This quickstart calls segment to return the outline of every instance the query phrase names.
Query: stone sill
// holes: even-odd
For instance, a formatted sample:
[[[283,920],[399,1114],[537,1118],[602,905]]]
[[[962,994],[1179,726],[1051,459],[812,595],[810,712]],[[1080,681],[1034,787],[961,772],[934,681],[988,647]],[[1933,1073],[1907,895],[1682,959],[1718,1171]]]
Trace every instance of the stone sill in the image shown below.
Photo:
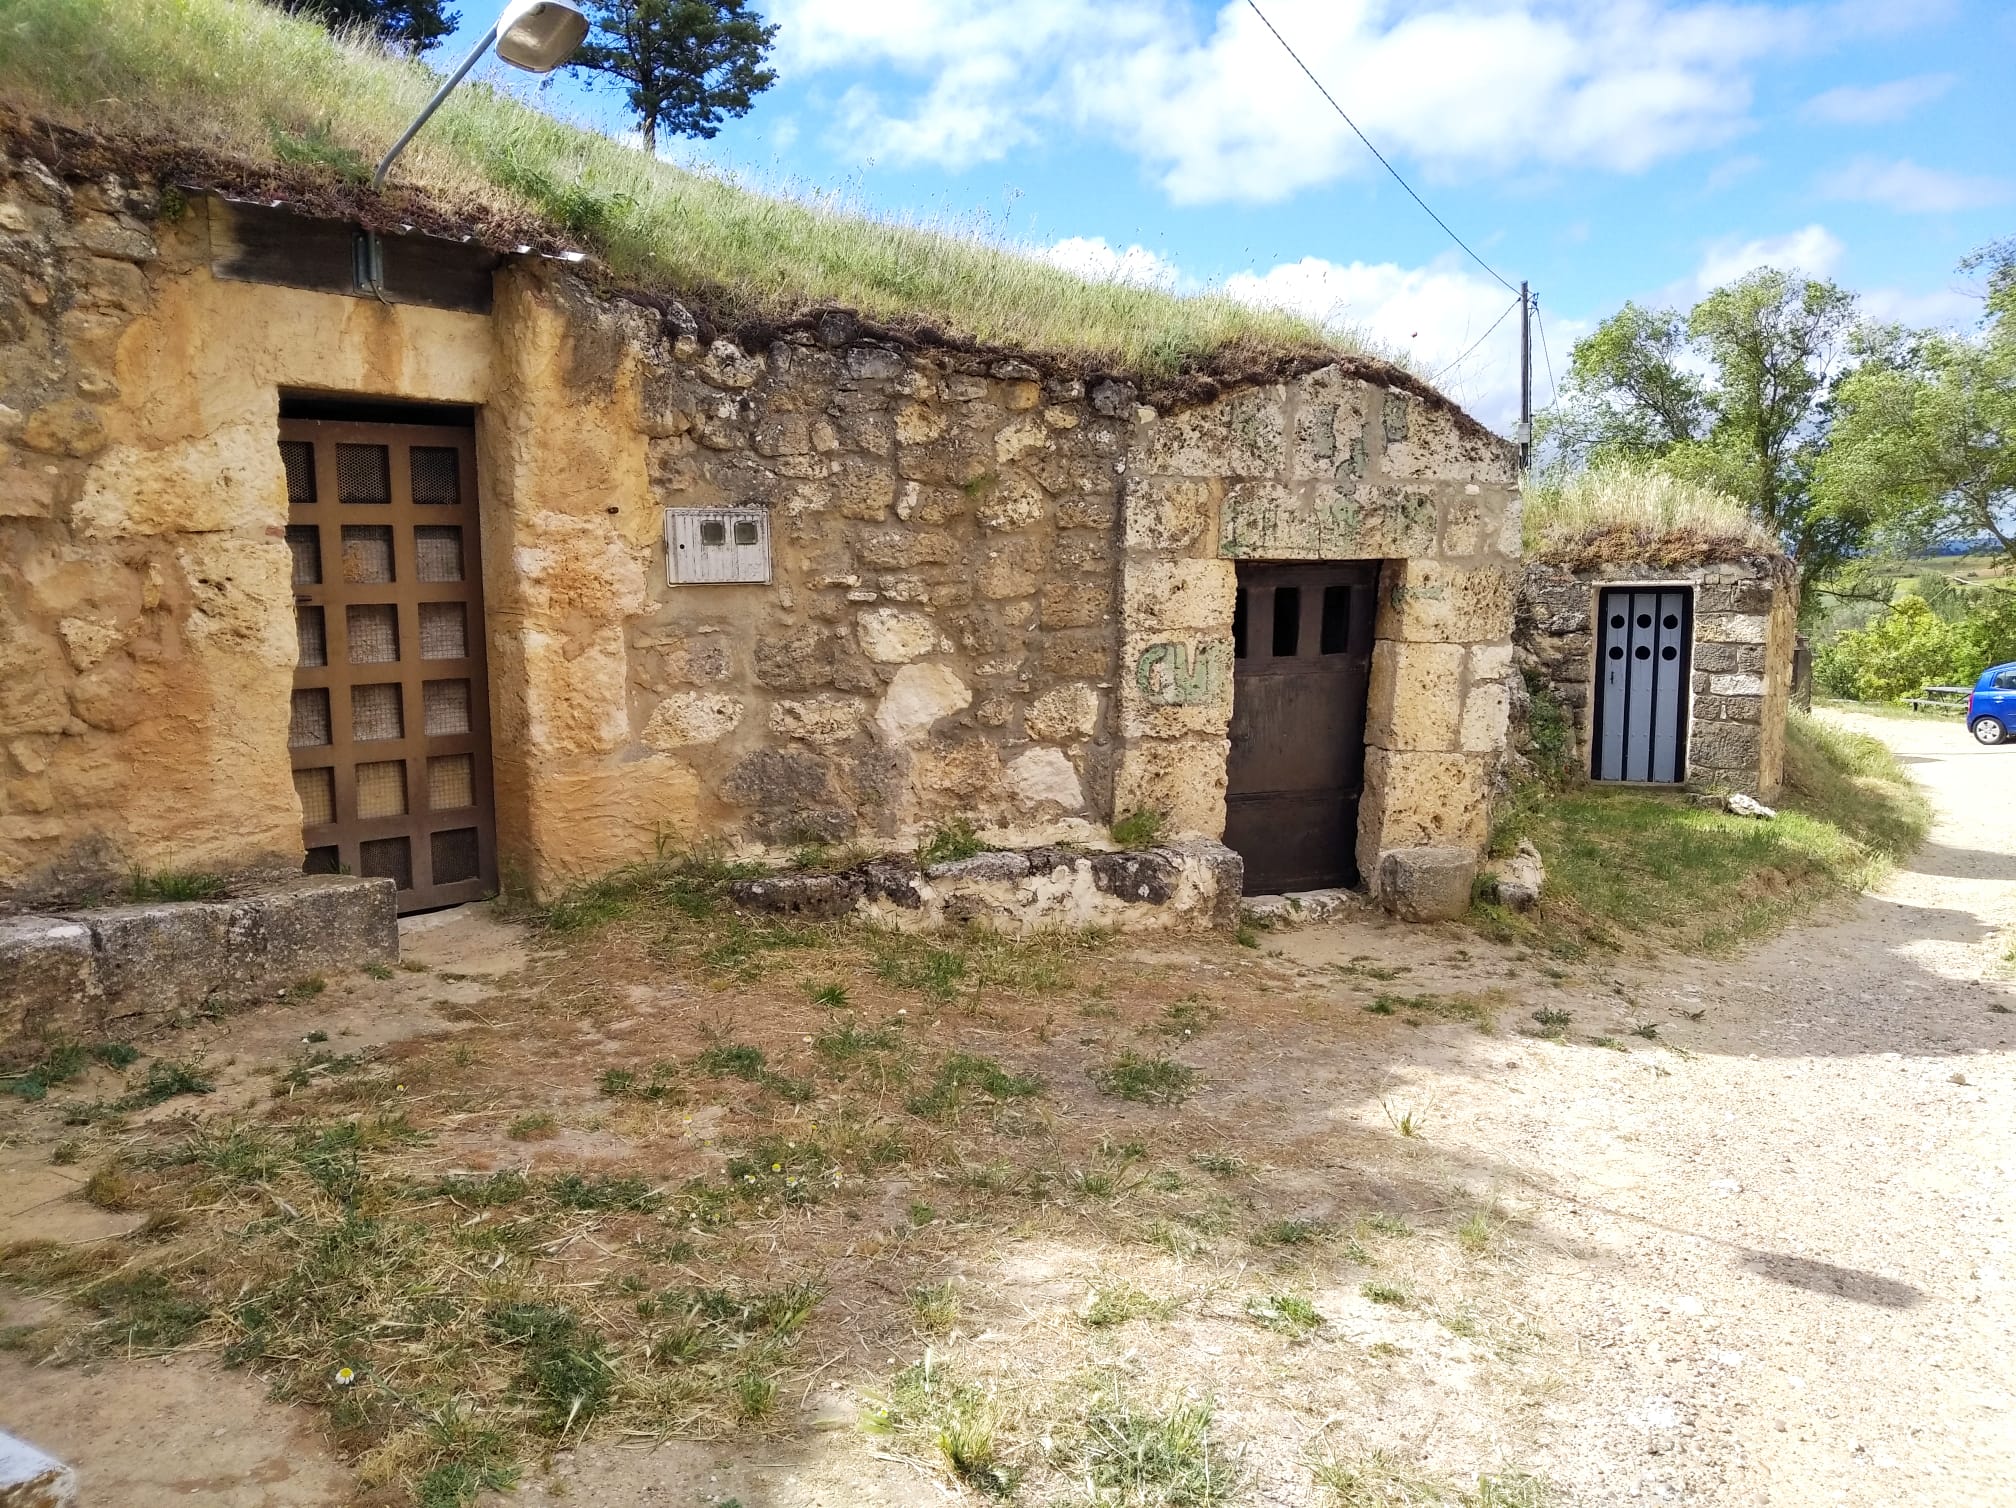
[[[80,1040],[153,1027],[195,1008],[246,1003],[318,974],[398,961],[396,893],[392,880],[339,876],[299,876],[242,885],[230,899],[150,903],[0,918],[0,1050],[50,1039]]]

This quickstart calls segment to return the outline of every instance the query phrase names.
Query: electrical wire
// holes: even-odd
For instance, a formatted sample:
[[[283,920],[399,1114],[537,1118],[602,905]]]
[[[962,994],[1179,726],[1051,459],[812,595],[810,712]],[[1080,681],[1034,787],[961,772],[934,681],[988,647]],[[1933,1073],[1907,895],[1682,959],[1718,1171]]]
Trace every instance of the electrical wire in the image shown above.
[[[1548,348],[1544,326],[1544,321],[1540,313],[1539,302],[1536,297],[1533,301],[1534,318],[1538,328],[1549,381],[1549,404],[1553,402],[1558,395],[1558,389],[1551,363],[1551,353]]]
[[[1520,300],[1516,295],[1513,301],[1472,345],[1456,358],[1439,370],[1428,380],[1432,383],[1439,383],[1441,377],[1458,366],[1479,348],[1519,304]]]
[[[1506,289],[1516,292],[1517,288],[1472,249],[1421,197],[1374,145],[1253,0],[1247,0],[1249,7],[1372,155],[1456,245]]]

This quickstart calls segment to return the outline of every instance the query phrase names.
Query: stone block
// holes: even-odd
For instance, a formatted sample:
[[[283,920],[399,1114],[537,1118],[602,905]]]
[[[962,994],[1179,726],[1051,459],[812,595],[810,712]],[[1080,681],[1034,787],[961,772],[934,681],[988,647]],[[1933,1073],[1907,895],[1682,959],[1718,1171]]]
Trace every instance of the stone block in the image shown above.
[[[1050,509],[1049,497],[1040,484],[1023,471],[1011,468],[1003,472],[989,485],[977,489],[974,511],[979,522],[989,530],[1006,531],[1023,528],[1042,519]]]
[[[1031,863],[1024,853],[1009,851],[992,851],[973,855],[967,858],[927,865],[925,875],[934,881],[961,882],[1011,881],[1029,875]]]
[[[1488,760],[1481,756],[1439,752],[1393,751],[1368,746],[1366,755],[1365,794],[1361,801],[1361,870],[1371,871],[1365,859],[1390,848],[1459,846],[1480,853],[1489,834]]]
[[[1079,628],[1092,626],[1108,621],[1113,614],[1113,591],[1108,581],[1077,579],[1051,582],[1042,588],[1040,603],[1040,622],[1046,628]]]
[[[861,614],[857,624],[857,635],[862,653],[872,661],[884,664],[899,664],[914,661],[935,652],[950,652],[952,646],[940,631],[934,620],[921,614],[898,609],[875,609]]]
[[[1004,770],[1005,784],[1025,812],[1039,812],[1049,809],[1065,814],[1081,813],[1086,805],[1083,790],[1077,771],[1068,756],[1058,749],[1045,747],[1028,750],[1009,761]]]
[[[651,712],[641,736],[646,745],[661,752],[692,745],[715,742],[731,733],[742,721],[745,705],[741,698],[722,693],[680,692],[666,696]]]
[[[1738,670],[1738,660],[1739,646],[1732,644],[1697,643],[1693,646],[1692,667],[1696,672],[1715,674],[1734,672]]]
[[[819,745],[844,743],[858,732],[864,713],[863,705],[854,699],[836,696],[820,696],[808,699],[779,701],[771,708],[769,723],[771,730],[780,736]]]
[[[1223,834],[1228,739],[1199,736],[1174,739],[1142,738],[1125,745],[1115,775],[1113,810],[1119,813],[1146,810],[1162,812],[1171,832],[1217,838]]]
[[[1273,386],[1245,389],[1207,405],[1170,414],[1145,427],[1139,442],[1139,457],[1132,469],[1154,476],[1191,477],[1257,477],[1286,475],[1286,449],[1283,419],[1283,389]]]
[[[0,1433],[0,1508],[74,1508],[79,1503],[77,1477],[70,1467],[11,1435]]]
[[[1381,639],[1454,643],[1492,643],[1510,640],[1517,580],[1516,569],[1505,566],[1454,566],[1432,560],[1408,559],[1393,562],[1383,574],[1377,633]]]
[[[1121,732],[1124,737],[1172,738],[1192,734],[1221,735],[1230,720],[1233,688],[1232,644],[1228,633],[1223,637],[1188,634],[1168,638],[1152,633],[1129,633],[1124,641],[1119,701]]]
[[[1764,678],[1760,675],[1733,672],[1724,674],[1709,674],[1707,691],[1711,694],[1720,697],[1738,696],[1751,697],[1762,697],[1765,689]]]
[[[1207,537],[1216,514],[1219,486],[1212,480],[1134,476],[1127,481],[1122,499],[1125,547],[1130,550],[1185,551]]]
[[[1697,642],[1749,645],[1763,645],[1768,639],[1769,615],[1732,613],[1703,613],[1697,614],[1695,621],[1695,634]]]
[[[905,745],[916,742],[939,720],[964,710],[972,701],[972,692],[958,676],[944,666],[933,664],[905,664],[891,681],[875,715],[876,726],[891,745]]]
[[[1035,698],[1024,711],[1023,728],[1029,738],[1046,742],[1067,742],[1091,736],[1097,728],[1101,702],[1099,691],[1088,685],[1074,684],[1054,688]]]
[[[751,911],[814,920],[835,920],[851,914],[866,891],[865,877],[855,870],[839,873],[798,873],[732,881],[729,886],[730,899],[740,908]]]
[[[1042,582],[1045,571],[1046,555],[1042,542],[1032,538],[1011,538],[999,541],[987,549],[974,578],[982,596],[998,601],[1033,596]]]
[[[1517,480],[1517,447],[1466,422],[1453,411],[1389,392],[1386,397],[1387,421],[1383,473],[1391,478],[1509,484]],[[1396,440],[1393,416],[1401,410],[1407,415]]]
[[[1118,515],[1118,501],[1113,493],[1103,491],[1067,495],[1059,499],[1055,511],[1055,525],[1061,529],[1088,529],[1111,530]]]
[[[1509,723],[1510,695],[1506,686],[1502,683],[1473,683],[1464,701],[1457,742],[1458,748],[1471,753],[1495,753],[1505,747]]]
[[[1381,639],[1374,643],[1365,735],[1369,745],[1387,749],[1448,751],[1456,748],[1464,706],[1464,646],[1454,644],[1414,643]]]
[[[1703,771],[1757,771],[1763,743],[1759,724],[1728,722],[1697,724],[1691,732],[1689,748],[1689,764],[1693,769]]]
[[[1457,919],[1468,912],[1478,864],[1475,851],[1467,848],[1426,846],[1388,850],[1381,853],[1377,873],[1377,890],[1380,903],[1398,919],[1413,922],[1436,922]]]
[[[1069,679],[1100,679],[1111,673],[1113,645],[1111,636],[1101,629],[1059,630],[1041,636],[1040,665],[1045,674]]]
[[[1230,634],[1237,590],[1237,569],[1235,561],[1222,559],[1133,559],[1122,567],[1122,593],[1128,630],[1173,635],[1200,633],[1215,636]]]
[[[73,919],[27,915],[0,918],[0,1046],[46,1039],[82,1038],[97,1030],[100,1004],[94,961],[94,943],[89,929]]]

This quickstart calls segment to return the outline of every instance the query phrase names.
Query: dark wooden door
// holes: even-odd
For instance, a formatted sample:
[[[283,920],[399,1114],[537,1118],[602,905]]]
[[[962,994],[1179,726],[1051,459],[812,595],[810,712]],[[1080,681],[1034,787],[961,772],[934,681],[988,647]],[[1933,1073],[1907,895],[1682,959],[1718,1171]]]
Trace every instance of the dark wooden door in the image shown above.
[[[290,737],[294,781],[303,807],[306,870],[394,878],[402,914],[495,894],[497,874],[473,433],[461,428],[283,420],[280,443],[287,476],[298,644]]]
[[[1234,627],[1234,695],[1228,775],[1226,843],[1245,859],[1245,893],[1256,894],[1356,885],[1357,813],[1363,782],[1365,713],[1376,612],[1377,562],[1304,565],[1239,564]]]

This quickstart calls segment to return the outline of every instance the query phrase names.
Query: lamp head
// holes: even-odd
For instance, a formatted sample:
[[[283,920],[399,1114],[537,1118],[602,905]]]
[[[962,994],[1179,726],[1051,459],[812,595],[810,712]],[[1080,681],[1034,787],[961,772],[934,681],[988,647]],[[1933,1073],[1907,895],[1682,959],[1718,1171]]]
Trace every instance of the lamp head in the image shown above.
[[[509,0],[498,20],[495,52],[501,60],[524,71],[545,74],[562,65],[586,37],[590,23],[570,0]]]

